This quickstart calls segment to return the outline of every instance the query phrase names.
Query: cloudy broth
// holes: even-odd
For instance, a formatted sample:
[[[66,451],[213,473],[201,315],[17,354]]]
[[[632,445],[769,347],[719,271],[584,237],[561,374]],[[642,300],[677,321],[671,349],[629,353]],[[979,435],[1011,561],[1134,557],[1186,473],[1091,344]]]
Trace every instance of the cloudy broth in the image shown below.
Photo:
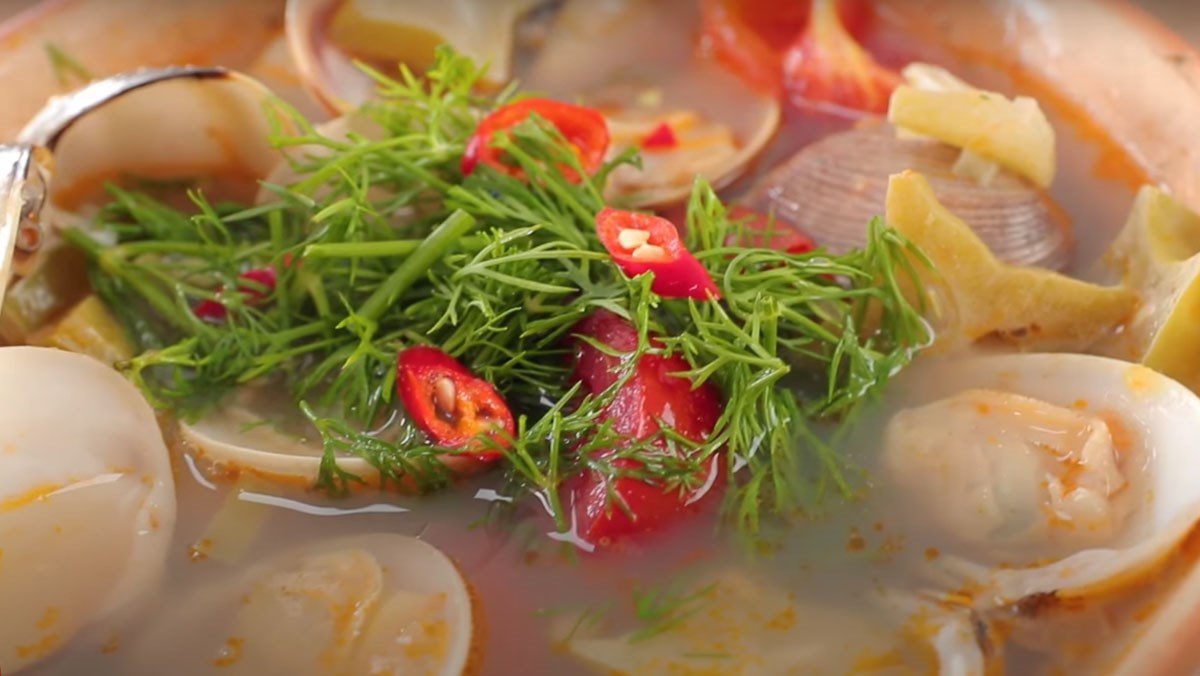
[[[204,462],[177,446],[173,454],[179,515],[164,584],[141,617],[122,627],[98,626],[57,657],[30,670],[29,674],[123,674],[145,657],[138,654],[141,637],[200,586],[235,577],[240,570],[288,549],[346,535],[385,532],[424,538],[451,557],[474,592],[479,674],[575,673],[586,663],[571,654],[564,640],[591,634],[614,636],[646,627],[633,610],[638,595],[661,589],[679,595],[701,591],[733,570],[769,595],[783,595],[795,610],[795,617],[766,618],[761,631],[796,632],[784,642],[811,642],[812,671],[882,673],[936,671],[936,662],[925,642],[931,637],[913,618],[939,612],[922,594],[936,584],[929,571],[945,552],[930,534],[913,528],[909,505],[883,488],[888,479],[875,466],[883,417],[867,416],[847,454],[860,473],[857,500],[830,500],[820,512],[769,525],[760,540],[746,539],[707,514],[674,529],[591,554],[554,538],[555,528],[536,503],[517,505],[515,514],[503,514],[503,483],[495,474],[462,482],[436,496],[418,497],[366,490],[343,500],[250,478],[212,481],[204,471]],[[1106,151],[1048,106],[1059,140],[1060,175],[1052,194],[1070,217],[1077,243],[1073,271],[1090,271],[1120,227],[1133,195],[1125,181],[1097,175],[1096,166]],[[780,136],[758,164],[760,173],[819,136],[852,126],[850,120],[793,112]],[[178,662],[153,665],[161,673],[189,673],[186,665],[211,666],[226,636],[194,634],[181,625],[171,647]],[[712,673],[723,673],[728,659],[715,635],[712,654],[693,656],[692,664],[709,664]],[[1032,651],[1009,663],[1016,673],[1045,666],[1045,656]],[[1010,90],[1002,73],[977,70],[963,75]],[[730,188],[733,197],[753,181],[753,175]],[[217,513],[225,514],[222,527],[211,527]]]

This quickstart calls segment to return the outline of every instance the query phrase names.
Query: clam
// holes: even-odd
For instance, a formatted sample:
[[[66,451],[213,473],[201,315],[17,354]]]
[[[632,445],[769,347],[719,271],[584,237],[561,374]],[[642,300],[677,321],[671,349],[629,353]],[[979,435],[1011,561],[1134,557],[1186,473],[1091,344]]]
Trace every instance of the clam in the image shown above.
[[[1000,170],[986,186],[953,170],[960,155],[959,149],[930,140],[897,137],[891,126],[872,124],[825,137],[810,145],[764,177],[745,201],[761,211],[774,213],[810,233],[818,243],[837,253],[863,246],[870,219],[883,213],[889,176],[911,169],[927,177],[940,201],[973,229],[999,259],[1014,265],[1062,269],[1071,263],[1072,238],[1067,218],[1046,194],[1011,172]]]
[[[697,54],[693,37],[699,29],[698,3],[679,0],[590,2],[583,0],[568,0],[556,16],[546,39],[528,67],[517,74],[526,87],[566,100],[579,101],[599,109],[609,119],[613,156],[633,146],[643,150],[643,169],[623,166],[611,175],[607,198],[644,206],[668,204],[685,198],[697,175],[720,187],[744,173],[774,134],[780,121],[780,105],[775,98],[762,94],[708,58]],[[654,142],[655,133],[662,137],[664,126],[672,141]]]
[[[153,411],[133,386],[113,370],[88,357],[46,348],[0,347],[0,540],[3,550],[3,573],[0,577],[0,660],[7,671],[18,671],[53,654],[90,626],[103,621],[117,622],[144,604],[160,578],[174,528],[176,507],[169,456]]]
[[[216,664],[224,674],[290,673],[385,674],[462,674],[468,667],[474,640],[472,597],[455,564],[434,546],[415,538],[395,534],[377,533],[316,542],[290,551],[208,585],[172,603],[155,626],[128,649],[134,673],[207,672]]]
[[[275,484],[288,485],[306,489],[316,484],[320,475],[323,451],[318,432],[309,426],[297,433],[278,429],[254,412],[252,389],[248,388],[234,395],[224,406],[193,423],[180,423],[182,441],[204,461],[209,472],[217,477],[246,474],[254,475]],[[339,469],[359,477],[368,485],[379,486],[384,482],[377,470],[362,457],[339,456],[334,459]],[[470,475],[479,472],[488,465],[472,455],[442,455],[438,460],[450,476]],[[409,491],[420,490],[424,477],[406,475],[387,483],[388,487]]]
[[[247,2],[243,0],[214,0],[203,2],[144,2],[140,0],[58,0],[39,3],[0,24],[0,90],[5,91],[5,104],[0,113],[0,140],[10,140],[49,97],[85,83],[91,77],[101,78],[138,68],[191,64],[242,67],[250,63],[282,22],[282,3],[272,2]],[[65,56],[84,67],[84,73],[56,66],[50,52]]]
[[[889,490],[912,505],[909,536],[919,547],[934,546],[944,554],[931,564],[941,575],[936,584],[980,611],[1039,603],[1042,609],[1082,608],[1147,581],[1166,565],[1200,521],[1200,464],[1195,461],[1195,430],[1200,428],[1200,399],[1180,384],[1142,366],[1096,356],[1033,354],[950,359],[918,365],[901,377],[887,396],[893,403],[881,455],[881,471]]]
[[[385,73],[395,74],[395,64],[402,64],[419,73],[432,64],[435,47],[446,43],[480,64],[488,64],[488,82],[504,83],[511,77],[515,27],[518,19],[536,5],[539,0],[408,0],[401,2],[386,0],[287,0],[286,31],[292,55],[301,76],[313,94],[333,112],[346,112],[371,98],[376,83],[353,63],[359,60],[378,67]]]
[[[265,87],[244,75],[218,68],[181,67],[138,71],[96,81],[68,95],[54,98],[18,133],[19,144],[7,148],[0,159],[9,175],[1,193],[7,201],[0,219],[0,302],[9,279],[28,276],[48,258],[40,254],[53,251],[59,227],[82,224],[87,211],[104,197],[104,183],[129,178],[157,180],[208,180],[203,184],[209,197],[252,197],[262,177],[266,177],[283,157],[271,144],[268,108],[273,97]],[[23,290],[18,284],[11,295],[26,294],[20,305],[27,315],[51,316],[61,314],[87,290],[72,282],[52,294],[45,293],[46,284]],[[292,130],[286,118],[280,118],[283,132]]]
[[[803,673],[817,663],[832,673],[862,673],[888,667],[902,673],[982,674],[986,658],[966,612],[948,612],[929,603],[892,594],[869,598],[867,604],[846,603],[840,607],[804,599],[753,578],[738,570],[717,574],[661,631],[607,635],[597,623],[568,617],[570,634],[566,644],[573,654],[611,673],[710,673],[715,653],[720,653],[720,673],[772,674]],[[896,626],[913,617],[923,618],[912,637],[896,630]]]
[[[281,159],[281,153],[271,145],[270,91],[249,77],[225,69],[188,67],[141,71],[98,81],[65,97],[54,99],[21,130],[18,141],[48,149],[54,156],[54,171],[48,187],[49,204],[62,211],[72,211],[98,196],[103,183],[128,176],[161,181],[215,177],[243,196],[252,196],[259,179],[267,175]],[[290,128],[282,117],[285,132]]]

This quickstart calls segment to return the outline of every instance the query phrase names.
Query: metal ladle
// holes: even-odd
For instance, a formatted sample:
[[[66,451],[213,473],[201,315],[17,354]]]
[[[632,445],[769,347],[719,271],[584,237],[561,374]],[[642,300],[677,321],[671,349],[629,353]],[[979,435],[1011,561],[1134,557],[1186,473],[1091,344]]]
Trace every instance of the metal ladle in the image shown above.
[[[0,308],[3,307],[7,287],[11,279],[14,258],[17,253],[34,253],[45,239],[40,213],[45,200],[52,170],[53,153],[62,134],[81,118],[102,105],[140,88],[164,81],[185,78],[201,79],[227,77],[231,71],[217,67],[199,67],[186,66],[141,70],[101,79],[69,94],[52,99],[26,126],[18,136],[16,143],[0,145]]]

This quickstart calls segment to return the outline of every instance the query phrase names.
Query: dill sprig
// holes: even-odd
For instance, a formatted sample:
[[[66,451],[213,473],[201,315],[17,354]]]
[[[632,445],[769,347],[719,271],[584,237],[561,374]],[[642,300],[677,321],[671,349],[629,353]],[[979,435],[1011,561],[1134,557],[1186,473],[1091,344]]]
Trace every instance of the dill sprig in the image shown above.
[[[912,296],[921,253],[879,221],[871,224],[866,248],[841,255],[814,252],[798,256],[745,245],[745,224],[730,220],[711,186],[698,180],[688,208],[688,244],[721,287],[726,299],[718,303],[661,299],[651,291],[649,275],[627,280],[601,247],[593,226],[609,171],[638,157],[623,154],[589,177],[557,129],[535,117],[494,138],[526,177],[521,180],[484,166],[464,178],[458,162],[480,117],[515,94],[511,88],[492,98],[474,94],[481,70],[444,47],[424,79],[402,68],[397,80],[373,71],[380,97],[353,115],[350,134],[324,134],[282,103],[276,109],[276,139],[297,179],[268,187],[272,199],[257,205],[216,204],[194,191],[189,215],[138,192],[110,187],[112,201],[86,230],[70,230],[66,237],[88,253],[94,286],[144,350],[124,368],[155,404],[187,418],[202,416],[243,385],[266,379],[288,389],[298,418],[315,428],[325,443],[319,487],[338,494],[362,479],[337,466],[338,456],[364,457],[386,481],[434,491],[451,481],[438,458],[457,451],[432,447],[403,416],[395,401],[395,354],[408,345],[430,343],[444,349],[500,388],[517,416],[517,431],[504,453],[511,492],[536,495],[565,532],[571,520],[560,489],[568,478],[588,469],[607,477],[614,508],[625,509],[612,480],[625,477],[657,481],[671,490],[691,491],[715,454],[722,453],[731,475],[730,514],[752,532],[765,514],[785,514],[812,505],[832,487],[844,495],[852,490],[830,429],[848,419],[931,339]],[[602,413],[643,354],[681,354],[691,366],[681,375],[718,386],[727,404],[709,440],[698,444],[666,429],[652,438],[632,441],[616,434]],[[607,392],[584,394],[570,379],[571,328],[601,307],[630,320],[639,330],[638,348],[622,360],[624,371]],[[193,310],[203,300],[217,300],[228,309],[224,322],[205,322]],[[275,289],[256,288],[241,275],[264,266],[277,271]]]

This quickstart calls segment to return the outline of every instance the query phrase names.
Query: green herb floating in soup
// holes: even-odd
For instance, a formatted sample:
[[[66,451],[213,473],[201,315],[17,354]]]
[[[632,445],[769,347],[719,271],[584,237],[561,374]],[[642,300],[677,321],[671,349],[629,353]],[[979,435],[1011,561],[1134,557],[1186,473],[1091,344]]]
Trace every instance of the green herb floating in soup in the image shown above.
[[[760,218],[732,218],[708,184],[696,181],[683,223],[620,211],[602,199],[606,177],[620,164],[639,162],[633,153],[599,164],[608,136],[587,123],[599,117],[587,109],[520,100],[509,90],[492,99],[473,93],[483,71],[444,47],[424,80],[378,76],[380,97],[357,114],[370,133],[326,136],[283,108],[276,114],[304,131],[275,141],[289,152],[295,177],[254,206],[211,203],[200,193],[191,194],[197,213],[187,216],[144,195],[115,188],[92,233],[72,230],[67,238],[88,253],[95,288],[145,350],[124,367],[153,403],[193,420],[219,406],[238,389],[262,381],[286,385],[292,409],[313,423],[325,441],[318,485],[336,493],[368,479],[339,465],[340,456],[361,456],[386,482],[433,491],[459,475],[498,465],[516,489],[542,497],[563,532],[573,523],[596,545],[664,525],[723,493],[728,516],[753,532],[764,516],[786,514],[853,487],[844,464],[819,427],[848,417],[932,338],[919,313],[915,270],[922,254],[881,222],[871,224],[867,247],[841,255],[773,248]],[[429,344],[452,369],[428,381],[403,356]],[[469,430],[473,442],[445,432]]]

